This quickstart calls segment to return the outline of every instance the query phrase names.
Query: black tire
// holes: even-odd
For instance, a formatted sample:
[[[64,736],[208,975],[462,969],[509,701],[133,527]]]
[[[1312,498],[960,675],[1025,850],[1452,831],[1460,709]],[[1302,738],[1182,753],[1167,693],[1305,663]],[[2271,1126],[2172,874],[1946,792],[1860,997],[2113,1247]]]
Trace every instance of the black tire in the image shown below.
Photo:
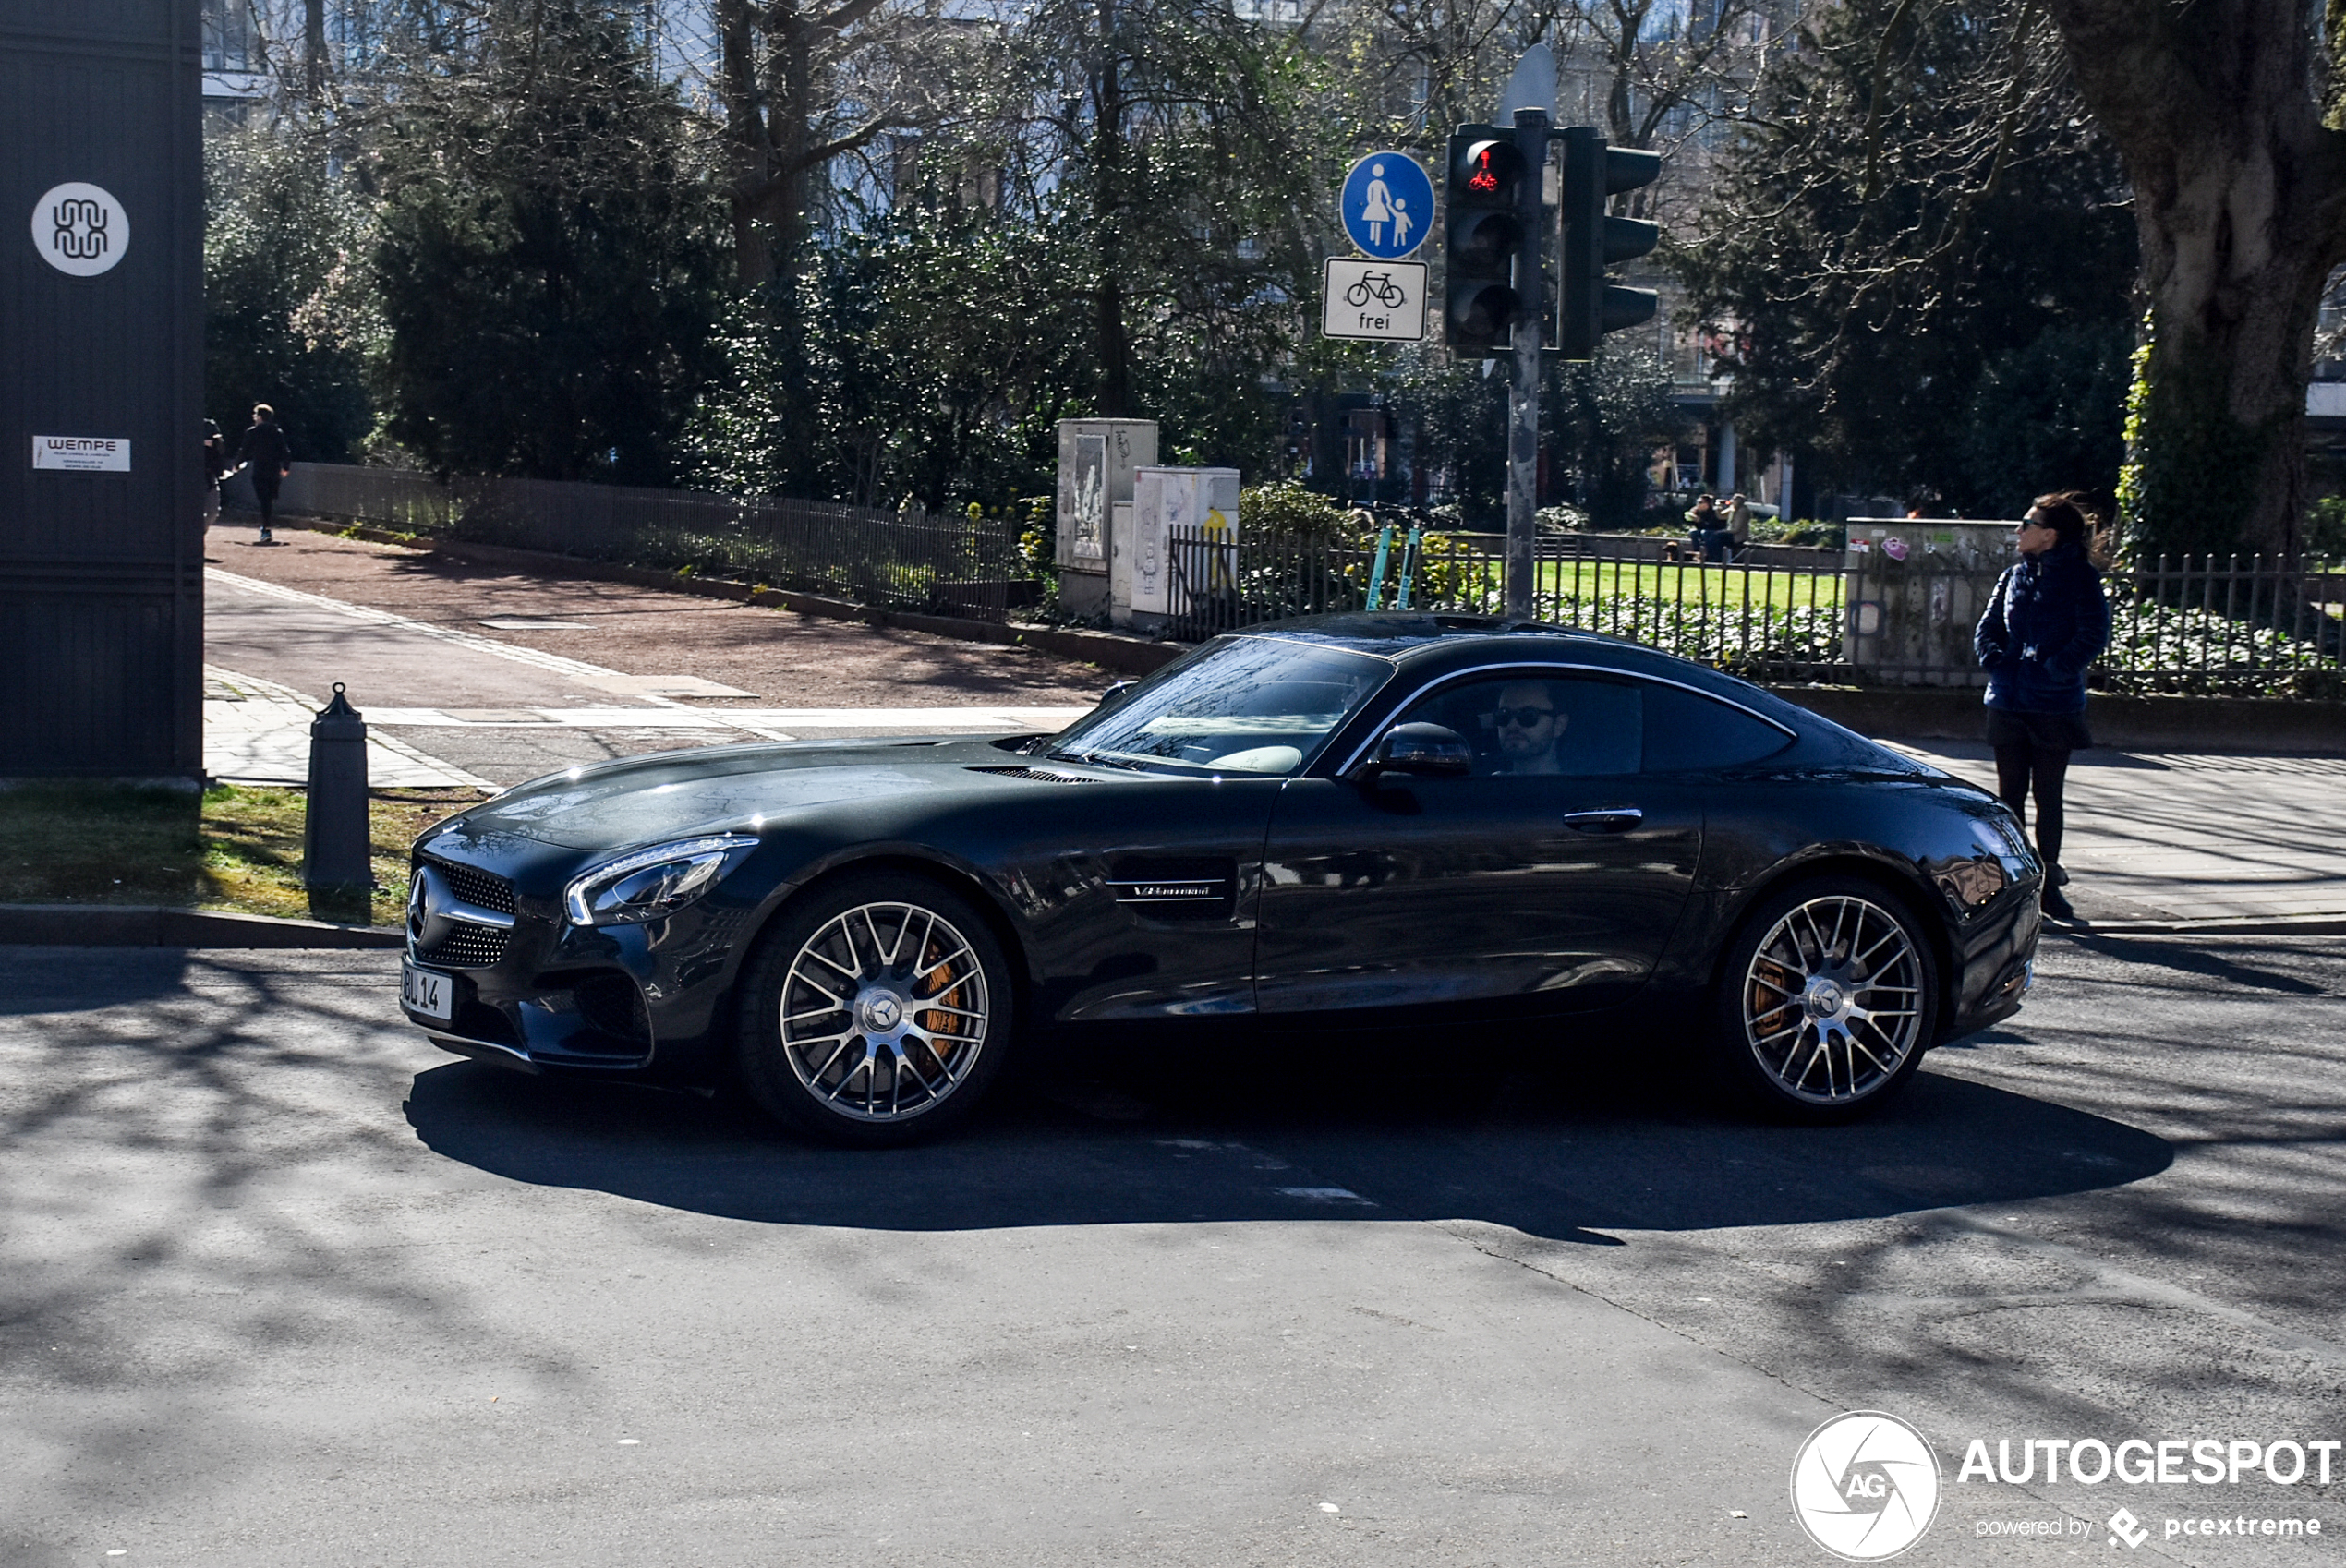
[[[1905,901],[1877,883],[1851,877],[1819,877],[1792,885],[1765,899],[1743,922],[1724,951],[1711,1010],[1711,1041],[1717,1075],[1739,1103],[1774,1119],[1819,1124],[1846,1121],[1871,1113],[1897,1094],[1912,1078],[1938,1027],[1939,975],[1930,942]]]
[[[742,1084],[758,1106],[792,1131],[853,1147],[888,1147],[934,1138],[972,1114],[1010,1054],[1013,997],[1008,965],[991,930],[968,900],[937,882],[908,873],[874,873],[820,887],[784,910],[761,937],[741,986],[736,1053]]]

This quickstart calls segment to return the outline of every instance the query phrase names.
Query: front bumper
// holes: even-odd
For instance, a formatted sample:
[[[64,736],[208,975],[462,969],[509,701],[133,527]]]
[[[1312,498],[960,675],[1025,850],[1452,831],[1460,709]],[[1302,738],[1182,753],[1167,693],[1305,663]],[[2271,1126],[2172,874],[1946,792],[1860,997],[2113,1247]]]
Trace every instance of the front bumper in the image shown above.
[[[2035,960],[2043,923],[2038,899],[2039,880],[2031,878],[2005,894],[2004,907],[1979,917],[1960,935],[1950,1020],[1940,1035],[1941,1043],[1986,1029],[2019,1011],[2035,979]]]
[[[417,965],[450,976],[453,1016],[444,1021],[405,1008],[407,1018],[444,1048],[485,1061],[528,1070],[699,1081],[708,1078],[724,1024],[723,1004],[752,911],[731,907],[715,893],[666,920],[631,926],[574,926],[561,911],[559,887],[538,887],[526,865],[506,870],[419,854],[415,870],[434,879],[434,919],[411,911],[407,957]]]

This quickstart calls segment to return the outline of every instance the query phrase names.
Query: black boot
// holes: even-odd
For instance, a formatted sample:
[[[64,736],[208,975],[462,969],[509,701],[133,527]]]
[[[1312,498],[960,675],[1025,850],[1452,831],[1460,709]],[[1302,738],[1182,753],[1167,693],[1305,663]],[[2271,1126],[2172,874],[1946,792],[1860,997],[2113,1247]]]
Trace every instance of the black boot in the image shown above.
[[[2049,918],[2065,923],[2074,922],[2077,919],[2074,909],[2050,876],[2040,893],[2040,906],[2043,912]]]

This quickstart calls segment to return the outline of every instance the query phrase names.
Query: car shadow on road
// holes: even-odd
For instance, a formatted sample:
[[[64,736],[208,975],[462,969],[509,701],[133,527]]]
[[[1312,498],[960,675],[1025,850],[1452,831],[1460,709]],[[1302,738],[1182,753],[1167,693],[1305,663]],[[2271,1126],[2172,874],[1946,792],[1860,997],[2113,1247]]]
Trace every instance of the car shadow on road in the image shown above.
[[[2166,1140],[2121,1123],[2002,1089],[1926,1069],[1885,1115],[1847,1127],[1802,1128],[1688,1111],[1683,1092],[1625,1074],[1518,1074],[1493,1079],[1354,1072],[1333,1052],[1324,1065],[1242,1081],[1211,1062],[1105,1080],[1041,1079],[1011,1092],[966,1129],[932,1146],[854,1152],[792,1141],[742,1114],[688,1095],[528,1078],[476,1063],[453,1063],[417,1075],[405,1111],[421,1141],[441,1155],[520,1182],[604,1191],[680,1210],[762,1223],[898,1230],[1275,1220],[1480,1220],[1554,1239],[1618,1246],[1614,1231],[1697,1230],[1852,1220],[2116,1187],[2164,1171],[2174,1155]]]

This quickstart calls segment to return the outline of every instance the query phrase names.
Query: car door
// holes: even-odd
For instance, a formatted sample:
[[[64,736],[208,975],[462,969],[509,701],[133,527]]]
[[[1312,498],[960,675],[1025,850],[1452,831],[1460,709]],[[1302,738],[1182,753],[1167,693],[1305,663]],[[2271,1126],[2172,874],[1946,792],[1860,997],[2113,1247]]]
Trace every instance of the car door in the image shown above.
[[[1462,676],[1412,699],[1394,721],[1440,724],[1468,738],[1477,760],[1466,778],[1290,778],[1276,802],[1266,842],[1257,937],[1257,1007],[1265,1016],[1332,1009],[1444,1008],[1454,1014],[1500,1016],[1607,1007],[1634,994],[1652,970],[1685,909],[1698,867],[1704,822],[1700,786],[1639,772],[1645,745],[1644,681],[1601,672],[1529,666]],[[1510,755],[1508,734],[1543,698],[1556,716],[1544,757]]]
[[[1135,777],[1075,785],[1037,783],[1044,802],[1029,824],[1030,841],[1005,855],[1010,890],[1026,912],[1048,969],[1037,998],[1043,1016],[1066,1024],[1224,1016],[1253,1011],[1254,912],[1264,831],[1281,781],[1276,778]]]

